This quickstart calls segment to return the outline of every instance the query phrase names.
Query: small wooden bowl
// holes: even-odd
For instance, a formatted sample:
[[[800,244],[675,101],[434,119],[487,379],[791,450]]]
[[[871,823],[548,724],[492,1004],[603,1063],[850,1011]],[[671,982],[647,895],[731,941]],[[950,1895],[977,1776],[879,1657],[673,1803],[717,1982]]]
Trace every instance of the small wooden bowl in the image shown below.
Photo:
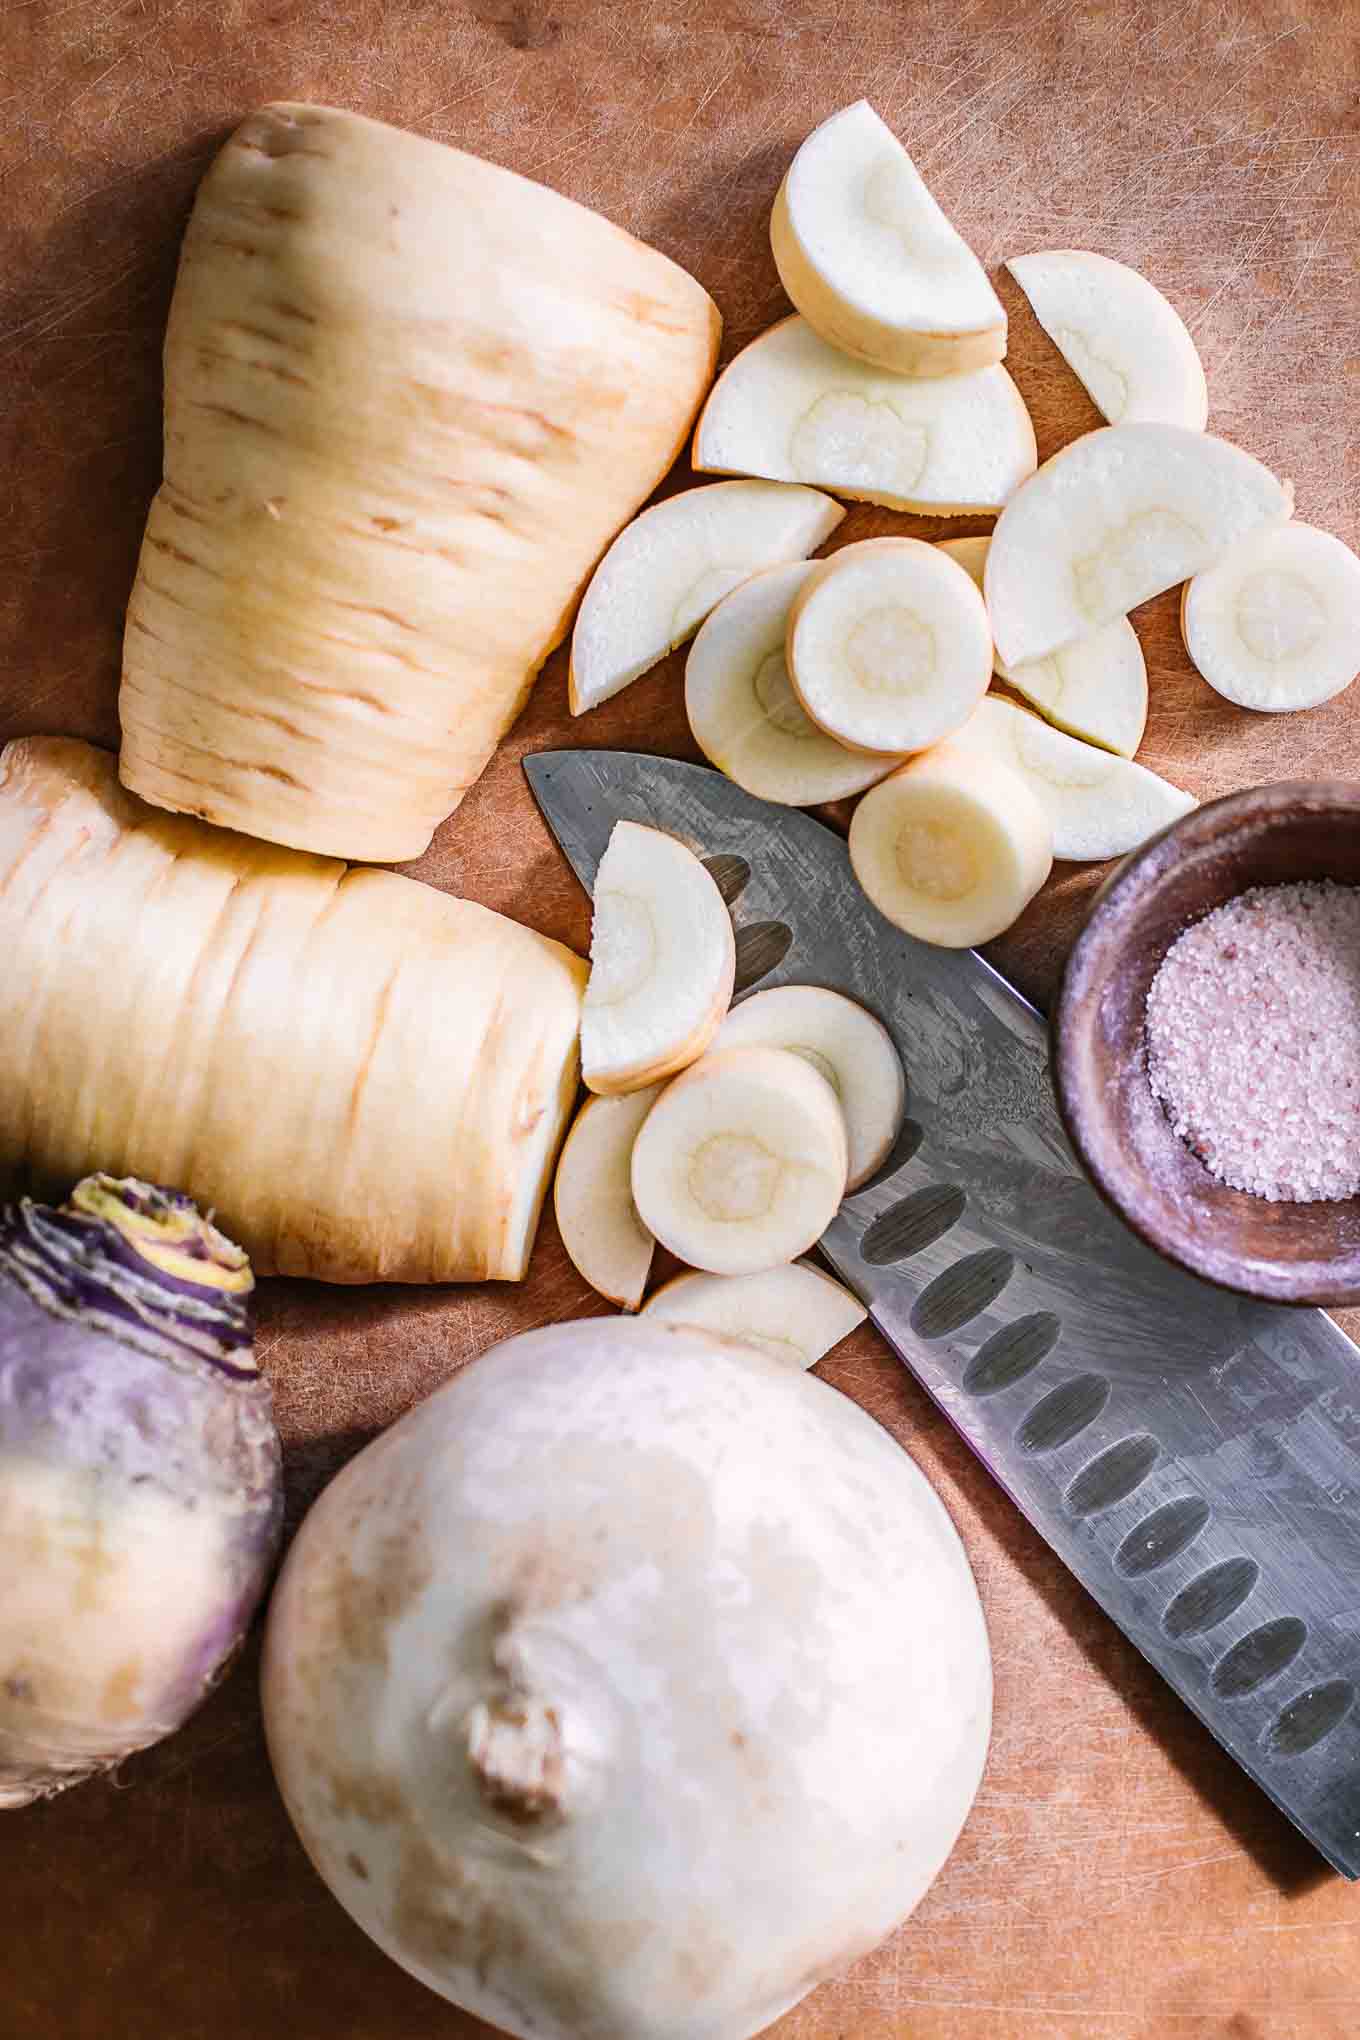
[[[1097,1189],[1136,1233],[1168,1259],[1224,1288],[1283,1304],[1343,1305],[1360,1303],[1360,1197],[1334,1202],[1274,1203],[1227,1187],[1214,1178],[1175,1134],[1146,1077],[1144,1033],[1146,994],[1169,945],[1188,925],[1241,891],[1255,885],[1321,879],[1360,884],[1360,782],[1283,782],[1238,793],[1192,811],[1123,862],[1102,888],[1069,957],[1053,1017],[1053,1068],[1059,1108],[1074,1147]]]

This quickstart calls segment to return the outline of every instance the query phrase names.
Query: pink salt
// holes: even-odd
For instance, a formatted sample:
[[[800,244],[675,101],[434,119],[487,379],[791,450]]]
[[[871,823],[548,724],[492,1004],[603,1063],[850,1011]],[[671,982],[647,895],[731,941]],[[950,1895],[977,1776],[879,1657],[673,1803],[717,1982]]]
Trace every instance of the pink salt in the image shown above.
[[[1341,1200],[1360,1191],[1360,888],[1325,881],[1254,888],[1232,899],[1186,930],[1169,949],[1147,994],[1146,1033],[1149,1080],[1174,1128],[1218,1179],[1271,1201]]]

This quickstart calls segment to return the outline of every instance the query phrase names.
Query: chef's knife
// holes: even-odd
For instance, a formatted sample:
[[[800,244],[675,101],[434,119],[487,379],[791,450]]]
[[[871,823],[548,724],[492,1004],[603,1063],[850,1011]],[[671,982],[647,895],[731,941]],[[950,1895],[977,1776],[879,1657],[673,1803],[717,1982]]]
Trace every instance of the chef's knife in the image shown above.
[[[820,1244],[826,1260],[865,1303],[883,1336],[1070,1570],[1232,1755],[1340,1873],[1360,1876],[1360,1352],[1325,1314],[1237,1300],[1165,1265],[1109,1212],[1081,1174],[1055,1112],[1043,1018],[975,953],[919,945],[881,917],[855,883],[843,841],[808,815],[759,802],[710,769],[631,753],[566,751],[526,759],[528,781],[551,830],[588,891],[614,824],[622,818],[669,830],[707,859],[731,904],[737,929],[737,990],[804,982],[840,989],[876,1013],[893,1034],[909,1077],[909,1119],[888,1165],[849,1200]]]

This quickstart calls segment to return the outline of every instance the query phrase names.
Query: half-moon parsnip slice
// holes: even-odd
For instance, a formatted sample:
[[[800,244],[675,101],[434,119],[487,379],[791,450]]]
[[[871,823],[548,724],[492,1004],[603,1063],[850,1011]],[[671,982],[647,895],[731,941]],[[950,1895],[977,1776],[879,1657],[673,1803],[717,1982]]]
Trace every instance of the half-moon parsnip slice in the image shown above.
[[[895,509],[947,515],[998,510],[1035,469],[1036,453],[1032,423],[1019,392],[1004,368],[997,364],[968,374],[916,380],[870,368],[830,346],[796,315],[768,330],[739,353],[717,380],[698,421],[693,446],[693,465],[702,472],[755,475],[812,485]]]
[[[589,1089],[604,1095],[632,1092],[672,1074],[704,1054],[730,1004],[735,972],[735,940],[731,919],[716,883],[694,852],[666,833],[621,820],[615,827],[596,876],[590,967],[582,1019],[582,1075]]]

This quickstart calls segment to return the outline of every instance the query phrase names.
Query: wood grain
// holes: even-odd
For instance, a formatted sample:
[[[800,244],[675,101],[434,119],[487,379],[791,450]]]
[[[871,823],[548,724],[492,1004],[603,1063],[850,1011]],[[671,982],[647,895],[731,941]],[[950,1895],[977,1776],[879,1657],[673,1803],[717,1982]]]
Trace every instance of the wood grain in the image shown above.
[[[159,463],[159,350],[179,236],[198,174],[241,112],[269,97],[328,99],[474,149],[593,204],[690,266],[722,305],[729,353],[784,310],[765,236],[767,209],[794,146],[821,117],[863,93],[897,129],[988,266],[1032,246],[1087,245],[1142,266],[1187,314],[1208,367],[1213,424],[1295,480],[1301,516],[1360,540],[1360,22],[1353,0],[1073,0],[473,0],[8,0],[0,20],[0,736],[53,729],[113,742],[121,616]],[[958,1853],[916,1917],[890,1944],[781,2023],[782,2040],[1341,2040],[1360,2013],[1358,1903],[1239,1774],[1068,1578],[872,1334],[862,1331],[823,1369],[912,1449],[955,1513],[979,1575],[997,1655],[997,1735],[981,1798]],[[0,1826],[7,1960],[1,2025],[24,2040],[322,2040],[468,2040],[482,2029],[404,1978],[355,1931],[305,1864],[271,1789],[247,1661],[187,1731],[122,1774]],[[521,1291],[337,1292],[280,1283],[265,1292],[263,1346],[289,1451],[292,1512],[363,1439],[501,1334],[593,1308],[549,1228]],[[562,741],[636,745],[688,755],[675,660],[583,724],[569,721],[559,654],[516,735],[416,872],[582,943],[586,910],[524,792],[518,757]],[[1145,760],[1203,796],[1268,778],[1360,772],[1360,695],[1284,720],[1235,712],[1194,677],[1180,648],[1172,597],[1139,613],[1154,697]],[[1042,455],[1097,420],[1008,280],[998,279],[1012,317],[1010,364],[1034,412]],[[1044,997],[1094,880],[1068,866],[996,954],[1025,990]],[[934,537],[944,526],[859,509],[844,521],[840,543],[894,528]]]

